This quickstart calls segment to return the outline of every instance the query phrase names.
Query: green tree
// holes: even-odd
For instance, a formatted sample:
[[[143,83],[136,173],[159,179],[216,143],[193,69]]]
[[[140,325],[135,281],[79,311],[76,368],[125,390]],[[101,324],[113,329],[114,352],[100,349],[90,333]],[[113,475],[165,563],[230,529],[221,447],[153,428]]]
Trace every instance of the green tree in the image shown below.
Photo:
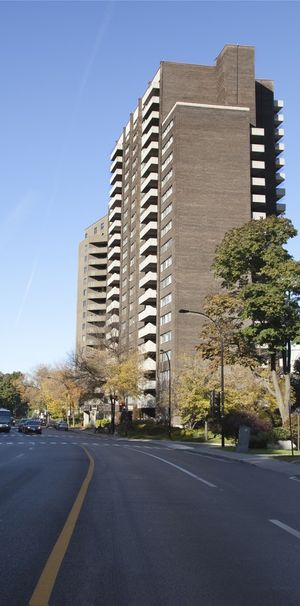
[[[15,372],[11,373],[0,373],[0,407],[9,409],[13,415],[17,417],[25,414],[28,408],[27,402],[22,385],[24,377],[21,372]]]
[[[220,279],[222,288],[240,304],[241,308],[237,316],[243,323],[242,327],[237,327],[237,334],[248,344],[247,351],[255,346],[261,363],[268,361],[275,397],[284,424],[288,418],[288,408],[290,401],[290,343],[300,336],[299,308],[298,301],[300,290],[300,263],[294,260],[284,247],[289,239],[296,236],[297,232],[289,219],[272,217],[258,221],[253,220],[239,228],[228,231],[222,242],[217,248],[213,268],[216,277]]]

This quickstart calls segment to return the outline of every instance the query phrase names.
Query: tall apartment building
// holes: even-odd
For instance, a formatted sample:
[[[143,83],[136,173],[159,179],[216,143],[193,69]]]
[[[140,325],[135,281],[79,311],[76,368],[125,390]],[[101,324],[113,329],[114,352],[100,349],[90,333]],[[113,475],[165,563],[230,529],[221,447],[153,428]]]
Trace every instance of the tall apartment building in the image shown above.
[[[201,326],[201,317],[178,314],[180,307],[201,311],[206,295],[216,292],[217,287],[210,270],[216,247],[227,231],[248,221],[251,217],[258,218],[283,211],[285,206],[279,202],[285,190],[277,186],[284,180],[282,152],[285,146],[280,142],[283,135],[281,109],[284,103],[274,100],[273,82],[269,80],[256,80],[254,69],[254,48],[250,46],[226,45],[212,66],[162,62],[118,140],[111,155],[111,183],[108,226],[107,326],[106,339],[117,338],[122,349],[139,348],[144,357],[144,395],[140,401],[140,407],[155,406],[159,376],[162,384],[168,377],[168,357],[175,373],[182,354],[193,351]]]
[[[81,353],[87,354],[90,349],[99,345],[99,341],[105,336],[106,296],[107,260],[107,215],[94,223],[85,230],[85,237],[79,244],[78,267],[77,296],[77,316],[76,349],[77,354]]]

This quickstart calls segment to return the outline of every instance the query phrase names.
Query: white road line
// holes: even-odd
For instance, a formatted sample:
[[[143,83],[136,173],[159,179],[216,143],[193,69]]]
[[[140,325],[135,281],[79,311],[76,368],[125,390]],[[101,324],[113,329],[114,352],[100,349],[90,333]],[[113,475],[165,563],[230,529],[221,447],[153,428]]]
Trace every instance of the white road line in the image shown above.
[[[50,442],[50,444],[55,445],[57,443],[55,442]]]
[[[186,453],[191,455],[198,456],[203,456],[201,457],[212,459],[212,460],[227,464],[229,464],[233,462],[230,460],[225,460],[217,456],[208,455],[196,452],[188,451],[186,451]]]
[[[292,480],[300,482],[300,477],[298,476],[292,476],[288,478],[291,480]]]
[[[173,463],[169,461],[157,456],[141,450],[136,448],[132,449],[132,450],[140,452],[146,456],[154,458],[171,466],[175,468],[189,476],[192,477],[198,481],[199,481],[212,488],[216,488],[218,487],[214,484],[204,479]]]
[[[271,519],[269,519],[270,522],[275,525],[296,537],[296,538],[300,539],[300,532],[285,524],[277,520]]]

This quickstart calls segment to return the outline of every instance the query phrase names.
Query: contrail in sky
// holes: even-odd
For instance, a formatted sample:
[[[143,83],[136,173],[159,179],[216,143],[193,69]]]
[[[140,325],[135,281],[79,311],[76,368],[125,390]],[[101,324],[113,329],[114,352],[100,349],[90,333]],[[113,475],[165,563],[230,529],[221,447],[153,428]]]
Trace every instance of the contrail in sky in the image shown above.
[[[15,328],[19,327],[18,326],[23,313],[24,307],[28,297],[34,277],[35,274],[37,269],[37,259],[35,259],[33,263],[33,264],[29,278],[27,282],[24,295],[18,312],[17,315],[15,323]]]
[[[80,84],[70,116],[69,123],[65,133],[64,140],[57,165],[56,175],[54,178],[53,190],[48,203],[46,211],[46,215],[49,215],[55,202],[58,190],[64,162],[67,150],[68,139],[76,117],[83,95],[85,89],[102,40],[113,15],[116,3],[116,0],[111,0],[106,5],[106,11],[97,32],[95,40],[83,74],[81,80]]]

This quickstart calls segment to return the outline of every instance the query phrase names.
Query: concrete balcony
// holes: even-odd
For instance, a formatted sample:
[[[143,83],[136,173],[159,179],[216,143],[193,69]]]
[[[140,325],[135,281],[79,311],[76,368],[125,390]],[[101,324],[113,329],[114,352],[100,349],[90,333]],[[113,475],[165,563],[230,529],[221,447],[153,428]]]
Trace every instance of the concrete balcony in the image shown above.
[[[115,182],[110,190],[109,195],[111,199],[116,194],[121,194],[122,192],[122,182],[116,181],[118,182]]]
[[[254,145],[252,142],[251,147],[251,151],[252,155],[259,154],[263,154],[265,151],[265,146],[262,144],[258,144],[254,143]]]
[[[159,102],[160,100],[158,95],[153,95],[149,100],[143,107],[143,119],[147,119],[152,111],[158,111],[159,109]]]
[[[285,212],[286,208],[286,205],[283,203],[277,203],[276,206],[276,212],[277,216],[280,215]]]
[[[144,391],[155,391],[156,389],[156,381],[154,380],[150,380],[146,382],[145,382],[142,387]]]
[[[146,303],[154,305],[156,304],[157,294],[156,290],[154,289],[148,288],[139,298],[139,304],[146,304]]]
[[[155,238],[149,238],[140,248],[140,255],[144,255],[148,254],[157,253],[157,239]]]
[[[147,358],[142,362],[141,367],[143,372],[156,372],[156,361],[151,358]]]
[[[282,128],[277,128],[277,130],[276,128],[274,132],[275,140],[277,141],[281,139],[284,135],[284,129]]]
[[[157,236],[157,222],[153,221],[150,221],[140,232],[140,239],[145,239],[155,237]]]
[[[88,288],[103,288],[103,281],[105,285],[105,281],[101,280],[89,279],[88,280],[87,284]],[[105,296],[105,291],[104,294],[103,292],[104,296]]]
[[[151,271],[156,271],[157,267],[157,256],[155,255],[149,255],[141,262],[139,268],[140,272]]]
[[[149,115],[147,119],[143,120],[142,129],[142,134],[145,134],[151,127],[156,126],[158,127],[159,123],[159,111],[152,110]]]
[[[282,100],[274,100],[274,112],[276,113],[283,109],[284,105],[284,101]]]
[[[114,311],[118,311],[120,306],[120,304],[118,300],[113,300],[108,306],[107,304],[106,312],[109,313],[113,312]]]
[[[120,220],[121,218],[121,207],[117,206],[109,211],[109,222],[111,222],[115,220]]]
[[[95,302],[104,303],[105,305],[106,298],[106,294],[93,289],[88,288],[88,299],[87,306],[89,301],[89,300]]]
[[[102,278],[102,276],[105,280],[107,274],[107,270],[106,268],[104,269],[94,268],[95,269],[89,269],[89,276],[92,277],[96,276],[97,277]]]
[[[265,188],[266,182],[264,177],[252,177],[251,180],[252,184],[252,188],[256,189],[257,188]]]
[[[157,206],[155,205],[149,205],[140,216],[140,223],[142,224],[146,224],[150,222],[151,221],[157,221]]]
[[[103,315],[95,314],[87,314],[86,319],[86,321],[91,323],[92,324],[103,324],[103,323],[105,320],[105,312]]]
[[[114,299],[119,300],[120,294],[120,290],[118,287],[114,287],[109,289],[108,289],[106,297],[108,301]]]
[[[157,315],[157,311],[156,308],[150,305],[146,305],[144,310],[143,311],[139,313],[138,320],[141,321],[155,321]]]
[[[274,123],[276,127],[279,127],[284,121],[284,115],[282,114],[278,114],[274,116]]]
[[[112,152],[110,158],[112,162],[117,158],[122,159],[123,155],[123,149],[120,144],[121,143],[117,143]]]
[[[251,169],[252,175],[260,175],[265,169],[265,162],[260,160],[252,160],[251,163]]]
[[[120,275],[116,273],[111,275],[110,275],[107,280],[107,286],[118,286],[120,282]]]
[[[149,174],[153,173],[157,175],[158,171],[158,158],[156,157],[150,157],[148,161],[142,165],[141,172],[141,176],[142,178],[146,178]]]
[[[285,173],[283,172],[277,172],[276,175],[276,184],[279,184],[283,182],[284,180],[285,182]]]
[[[146,149],[142,149],[141,156],[141,160],[146,163],[147,162],[152,158],[158,158],[159,150],[159,148],[158,139],[154,141],[153,141],[148,145]]]
[[[152,126],[147,133],[142,136],[142,148],[144,148],[144,149],[150,145],[153,141],[157,141],[158,143],[159,135],[159,127],[157,126]]]
[[[285,150],[285,146],[284,143],[276,143],[275,146],[275,154],[278,155],[281,153]]]
[[[117,207],[121,208],[122,200],[122,195],[118,194],[115,194],[110,200],[108,205],[110,210],[113,208]]]
[[[115,172],[116,169],[121,169],[123,164],[123,159],[121,156],[117,156],[114,161],[113,161],[111,165],[110,170],[111,173]]]
[[[116,220],[109,224],[108,232],[109,234],[110,235],[114,233],[120,233],[121,231],[121,222],[120,220]]]
[[[157,282],[157,273],[155,272],[148,272],[147,274],[140,279],[139,284],[140,288],[144,288],[147,287],[152,288],[150,287],[156,286]]]
[[[103,311],[105,314],[106,309],[106,305],[102,303],[90,302],[88,302],[87,309],[88,312],[93,311]]]
[[[156,344],[152,341],[149,340],[138,346],[139,352],[144,355],[151,354],[155,354],[156,352]]]
[[[107,273],[110,274],[114,273],[115,272],[120,273],[120,260],[116,259],[112,259],[109,263],[107,267]]]
[[[114,246],[118,246],[120,244],[121,238],[121,234],[118,232],[116,232],[109,237],[108,242],[108,250],[110,251]]]
[[[91,254],[99,256],[97,257],[101,257],[105,258],[107,253],[107,248],[106,244],[103,246],[99,246],[90,243],[88,247],[88,253]]]
[[[107,319],[106,324],[109,326],[118,325],[119,323],[119,316],[120,315],[114,314],[112,316]]]
[[[252,203],[255,204],[262,204],[262,205],[266,204],[266,196],[263,194],[252,194]]]
[[[152,188],[146,193],[145,193],[141,199],[141,200],[140,204],[143,209],[148,207],[150,204],[155,203],[157,204],[158,199],[158,195],[157,188]]]
[[[116,170],[115,170],[110,179],[110,183],[112,186],[115,182],[119,181],[122,182],[122,179],[123,173],[122,169],[118,169]]]
[[[121,249],[119,246],[116,246],[111,249],[110,249],[108,253],[107,258],[109,260],[116,258],[116,259],[120,259]]]
[[[284,158],[280,157],[279,157],[277,158],[276,159],[275,164],[276,170],[281,170],[279,169],[285,166],[285,162]]]
[[[141,193],[144,193],[152,189],[152,188],[157,189],[158,185],[158,174],[156,173],[151,173],[142,181],[141,186]]]
[[[265,135],[265,131],[264,128],[251,127],[251,139],[258,138],[261,140],[264,136]]]
[[[150,336],[151,337],[152,335],[152,337],[156,335],[156,327],[154,324],[148,323],[142,328],[138,330],[138,337],[141,338],[146,338]]]
[[[276,199],[279,200],[285,196],[286,195],[286,191],[285,188],[276,188]]]

